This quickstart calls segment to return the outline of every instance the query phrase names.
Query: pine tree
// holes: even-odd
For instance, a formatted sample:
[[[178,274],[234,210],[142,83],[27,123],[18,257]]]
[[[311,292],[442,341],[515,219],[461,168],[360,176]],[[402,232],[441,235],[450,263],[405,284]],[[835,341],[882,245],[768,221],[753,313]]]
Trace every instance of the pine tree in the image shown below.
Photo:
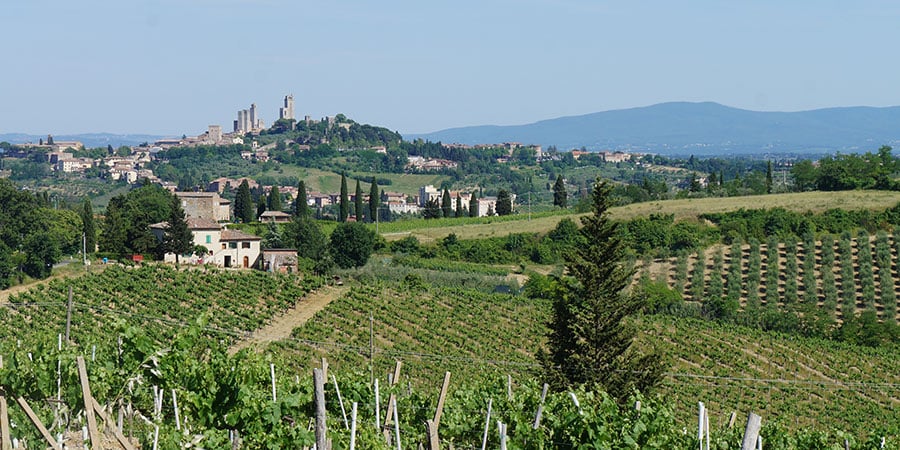
[[[349,215],[349,202],[347,185],[345,173],[342,172],[341,179],[340,194],[339,217],[338,216],[339,222],[346,222]]]
[[[471,194],[469,204],[469,217],[478,217],[478,204],[477,195],[474,190]]]
[[[86,197],[83,202],[81,214],[82,224],[82,229],[84,236],[84,247],[87,254],[94,253],[96,249],[96,228],[91,200]]]
[[[496,205],[496,214],[500,216],[508,215],[512,213],[512,204],[510,192],[504,189],[500,189],[497,196]]]
[[[249,223],[253,221],[254,217],[254,205],[247,180],[243,180],[239,186],[236,194],[235,203],[235,217],[242,223]]]
[[[601,388],[622,402],[635,388],[644,391],[661,382],[664,367],[657,354],[641,354],[631,347],[637,332],[624,321],[641,311],[645,301],[638,296],[629,296],[623,292],[633,278],[634,267],[626,263],[626,247],[615,223],[608,216],[612,188],[608,183],[598,180],[594,185],[591,195],[593,214],[582,218],[582,227],[579,232],[580,241],[564,254],[569,277],[558,279],[559,288],[553,302],[548,342],[548,352],[542,351],[539,355],[547,381],[556,389],[562,390],[577,385]]]
[[[553,205],[565,209],[567,206],[567,193],[563,179],[561,175],[558,175],[556,179],[555,183],[553,187]]]
[[[268,210],[273,211],[282,211],[283,208],[281,195],[277,186],[273,186],[271,189],[267,199],[267,204]]]
[[[356,217],[356,222],[362,222],[364,217],[363,210],[363,192],[361,188],[360,181],[357,179],[355,191],[355,196],[354,201],[355,205],[355,209],[354,213]]]
[[[370,185],[369,200],[369,216],[368,218],[370,222],[377,221],[379,204],[380,200],[379,192],[375,177],[373,175],[372,180]]]
[[[294,217],[309,217],[309,207],[308,209],[306,190],[304,181],[300,180],[298,184],[298,193],[296,198],[294,202],[293,212]]]
[[[173,196],[171,211],[164,232],[162,243],[162,253],[174,253],[176,257],[176,265],[180,264],[180,255],[192,253],[194,245],[193,235],[188,226],[184,211],[178,198]]]
[[[445,188],[442,195],[441,202],[442,215],[446,218],[452,217],[453,213],[452,208],[452,203],[451,197],[448,190]]]

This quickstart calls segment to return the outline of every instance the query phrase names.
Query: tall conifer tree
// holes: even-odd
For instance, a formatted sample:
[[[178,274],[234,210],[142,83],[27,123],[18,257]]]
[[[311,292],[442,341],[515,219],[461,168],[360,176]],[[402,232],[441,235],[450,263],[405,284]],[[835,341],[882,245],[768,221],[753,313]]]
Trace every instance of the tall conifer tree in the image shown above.
[[[307,202],[307,197],[305,185],[304,181],[300,180],[298,184],[298,193],[296,198],[294,202],[293,213],[295,217],[309,217],[309,210]]]
[[[634,269],[626,260],[626,247],[615,223],[608,216],[612,186],[598,179],[595,183],[591,195],[593,214],[583,217],[578,242],[564,254],[567,277],[558,279],[558,288],[553,299],[547,351],[538,354],[547,381],[556,389],[562,390],[577,385],[601,388],[622,402],[635,389],[645,391],[660,383],[665,369],[658,354],[642,354],[631,347],[637,331],[626,323],[627,318],[640,312],[646,302],[643,298],[627,295],[624,291],[633,278]]]
[[[442,195],[441,202],[442,215],[447,218],[452,217],[453,212],[452,209],[452,200],[450,195],[448,189],[445,188]]]
[[[355,196],[354,201],[356,221],[361,223],[364,219],[363,206],[364,203],[363,198],[363,193],[359,179],[357,179],[355,191]]]
[[[369,198],[369,215],[368,220],[371,222],[376,221],[378,216],[378,211],[380,200],[378,186],[375,178],[373,175],[372,180],[370,187]]]
[[[282,211],[283,208],[281,195],[277,186],[273,186],[270,191],[268,196],[267,203],[268,210],[273,211]]]
[[[90,199],[86,197],[83,202],[82,209],[80,213],[82,221],[82,229],[84,236],[84,247],[87,254],[96,252],[96,245],[97,241],[96,236],[96,228],[92,206]]]
[[[240,184],[237,191],[235,201],[235,214],[237,219],[242,223],[249,223],[253,221],[254,217],[254,205],[248,182],[245,178]]]
[[[563,179],[561,175],[558,175],[553,188],[553,205],[565,209],[567,206],[567,193]]]
[[[342,172],[341,177],[340,195],[339,216],[339,222],[346,222],[349,215],[349,199],[347,186],[346,177],[344,172]]]
[[[163,253],[174,253],[176,258],[176,265],[180,264],[180,255],[192,253],[194,245],[193,235],[190,230],[180,201],[177,197],[173,196],[171,211],[165,228],[162,243]]]

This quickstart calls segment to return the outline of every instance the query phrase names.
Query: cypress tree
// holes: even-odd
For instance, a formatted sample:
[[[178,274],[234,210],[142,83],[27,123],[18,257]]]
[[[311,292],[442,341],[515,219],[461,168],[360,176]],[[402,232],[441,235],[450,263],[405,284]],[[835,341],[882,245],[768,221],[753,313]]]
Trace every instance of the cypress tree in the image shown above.
[[[443,217],[448,218],[453,216],[452,205],[452,200],[448,190],[445,188],[442,195],[441,201],[441,205],[442,213]]]
[[[498,216],[503,216],[511,214],[512,210],[512,204],[510,192],[504,189],[500,189],[497,196],[496,205],[496,212]]]
[[[771,161],[767,161],[767,167],[765,180],[766,192],[767,194],[771,194],[773,185],[773,176],[772,165]]]
[[[256,212],[256,218],[258,219],[267,209],[266,203],[267,199],[264,194],[260,194],[257,199]]]
[[[354,201],[355,205],[355,209],[354,213],[356,217],[356,222],[362,222],[364,218],[363,209],[363,192],[361,188],[360,181],[357,179],[355,191],[355,197]]]
[[[478,204],[477,195],[474,190],[471,194],[469,204],[469,217],[478,217]]]
[[[378,211],[380,200],[379,192],[375,177],[373,175],[372,180],[370,187],[369,198],[369,221],[376,221],[378,216]]]
[[[273,186],[270,191],[267,201],[268,210],[273,211],[282,211],[283,208],[281,195],[277,186]]]
[[[253,221],[254,217],[254,205],[247,180],[245,178],[239,186],[237,192],[235,202],[235,214],[237,219],[242,223],[249,223]]]
[[[306,190],[304,181],[300,180],[298,184],[298,193],[296,198],[294,202],[293,212],[294,217],[309,217],[309,207],[308,209]]]
[[[164,232],[163,239],[161,245],[163,254],[168,253],[174,253],[176,258],[176,265],[180,264],[180,255],[192,253],[194,245],[193,235],[188,226],[184,211],[178,198],[173,196],[171,211]]]
[[[99,249],[103,252],[108,252],[118,256],[124,255],[128,250],[127,243],[127,224],[125,219],[119,202],[111,201],[107,207],[105,217],[102,223],[101,239],[99,243]]]
[[[639,313],[647,303],[642,297],[625,295],[624,291],[631,281],[635,272],[634,267],[626,262],[626,247],[618,230],[618,225],[608,217],[612,187],[607,182],[596,180],[591,195],[593,214],[582,218],[582,227],[579,231],[579,242],[564,254],[568,276],[560,279],[553,300],[548,341],[548,352],[540,352],[538,356],[547,382],[559,391],[578,385],[601,388],[622,402],[636,389],[644,391],[660,383],[665,369],[658,354],[642,354],[631,347],[637,331],[625,323],[627,318]]]
[[[81,213],[82,225],[82,230],[84,234],[84,246],[87,254],[95,252],[97,243],[96,234],[96,227],[92,208],[92,204],[89,198],[85,197],[83,203]]]
[[[340,194],[339,217],[338,216],[339,222],[346,222],[347,218],[349,215],[349,203],[348,192],[345,173],[342,171],[341,178]]]
[[[464,214],[461,197],[460,198],[459,193],[456,198],[456,206],[455,217],[460,218],[458,217],[463,217],[463,212]]]
[[[558,175],[555,183],[553,187],[553,205],[562,208],[567,208],[567,193],[564,182],[561,176],[562,175]]]

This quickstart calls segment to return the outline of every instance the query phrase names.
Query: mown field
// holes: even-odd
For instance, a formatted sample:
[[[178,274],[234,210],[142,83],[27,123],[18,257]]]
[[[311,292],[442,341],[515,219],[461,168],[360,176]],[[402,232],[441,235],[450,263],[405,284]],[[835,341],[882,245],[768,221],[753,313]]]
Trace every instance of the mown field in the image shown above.
[[[611,218],[618,220],[627,220],[637,217],[645,217],[655,213],[673,214],[676,220],[696,220],[700,214],[733,211],[741,209],[780,208],[800,212],[819,212],[834,208],[849,210],[871,209],[876,210],[889,208],[900,202],[900,191],[841,191],[837,192],[812,192],[718,198],[683,199],[636,203],[610,209]],[[529,220],[527,212],[521,205],[517,205],[517,214],[511,218],[494,218],[495,220],[476,223],[462,222],[436,226],[420,221],[401,222],[384,232],[386,239],[393,240],[412,235],[423,242],[432,242],[454,233],[461,239],[475,239],[489,237],[505,236],[510,233],[541,233],[549,231],[565,216],[577,220],[578,214],[571,213],[565,214],[535,215]]]

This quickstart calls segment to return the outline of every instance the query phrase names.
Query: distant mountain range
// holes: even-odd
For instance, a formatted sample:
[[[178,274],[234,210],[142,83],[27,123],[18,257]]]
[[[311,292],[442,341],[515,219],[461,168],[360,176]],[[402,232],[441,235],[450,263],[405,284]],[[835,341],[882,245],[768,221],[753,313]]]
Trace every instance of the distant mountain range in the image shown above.
[[[419,138],[447,143],[478,144],[513,142],[542,145],[545,149],[554,144],[560,151],[584,147],[590,150],[613,150],[642,151],[673,155],[822,154],[826,153],[875,151],[882,145],[900,146],[900,107],[840,107],[797,112],[763,112],[738,109],[711,102],[696,103],[672,102],[643,107],[556,118],[523,125],[507,126],[477,126],[454,128],[430,133],[405,135],[404,139],[411,140]],[[55,141],[77,140],[89,147],[132,145],[159,140],[167,136],[133,134],[87,133],[70,135],[54,135]],[[15,143],[37,142],[47,136],[10,133],[0,135],[0,141]]]
[[[127,134],[123,135],[107,133],[83,133],[85,134],[62,135],[53,135],[54,141],[77,141],[82,142],[87,148],[105,147],[109,145],[116,147],[124,145],[132,146],[146,142],[151,143],[160,139],[164,139],[165,136],[146,135],[138,134]],[[32,143],[37,143],[42,139],[47,141],[47,135],[33,135],[18,133],[9,133],[5,134],[0,134],[0,142],[8,142],[13,144]]]
[[[403,136],[409,140],[419,138],[447,143],[478,144],[485,143],[518,142],[525,144],[555,145],[560,151],[576,148],[642,151],[673,155],[784,154],[792,153],[811,154],[876,151],[881,145],[897,145],[900,141],[900,107],[841,107],[798,112],[761,112],[738,109],[711,102],[698,103],[674,102],[642,107],[551,119],[524,125],[508,126],[478,126],[455,128],[424,134]]]

